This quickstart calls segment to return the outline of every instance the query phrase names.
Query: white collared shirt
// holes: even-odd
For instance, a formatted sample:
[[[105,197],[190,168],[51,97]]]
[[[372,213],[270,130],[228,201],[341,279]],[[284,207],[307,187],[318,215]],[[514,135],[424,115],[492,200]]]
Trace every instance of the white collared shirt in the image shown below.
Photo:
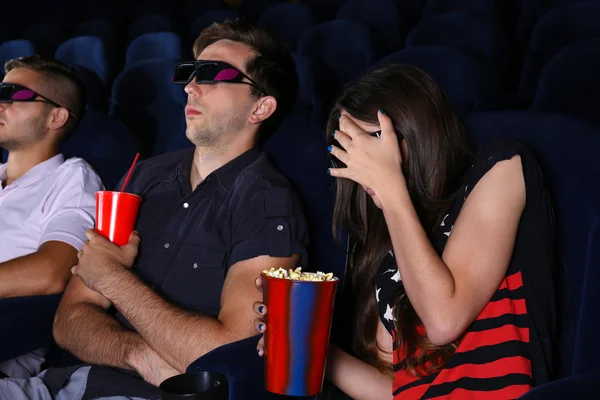
[[[102,182],[96,173],[84,160],[77,158],[64,159],[63,155],[59,154],[37,165],[22,176],[3,188],[0,184],[0,263],[36,252],[41,244],[50,241],[59,241],[69,244],[80,251],[86,238],[85,231],[94,227],[95,209],[95,192],[103,189]],[[0,181],[6,181],[6,164],[0,164]]]

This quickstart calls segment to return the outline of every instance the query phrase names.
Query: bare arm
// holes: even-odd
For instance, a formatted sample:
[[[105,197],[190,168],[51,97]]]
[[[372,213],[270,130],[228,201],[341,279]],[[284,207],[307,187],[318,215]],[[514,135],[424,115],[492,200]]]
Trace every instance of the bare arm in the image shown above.
[[[444,345],[457,339],[478,316],[498,288],[508,269],[520,220],[525,204],[525,187],[520,156],[515,156],[510,160],[499,162],[479,181],[464,204],[450,235],[442,257],[438,256],[426,235],[419,220],[406,190],[400,183],[380,194],[385,217],[391,236],[397,262],[405,289],[412,305],[424,324],[429,338],[435,345]]]
[[[92,364],[97,364],[130,369],[134,369],[129,360],[130,354],[134,349],[144,348],[145,343],[139,334],[125,329],[105,311],[110,307],[110,302],[101,295],[87,288],[78,276],[73,276],[64,294],[55,317],[53,329],[54,338],[59,346],[67,350],[83,361]]]
[[[70,269],[77,264],[77,250],[72,246],[66,243],[58,241],[48,241],[40,246],[37,251],[31,254],[0,263],[0,298],[53,294],[62,292],[71,276]]]
[[[293,268],[298,263],[298,257],[278,258],[262,256],[256,258],[239,262],[230,268],[223,287],[221,299],[221,310],[217,319],[184,310],[174,306],[164,300],[125,268],[113,280],[112,284],[106,286],[104,293],[135,327],[146,342],[179,371],[184,372],[191,363],[203,355],[220,346],[251,336],[254,329],[254,314],[251,307],[254,301],[259,300],[260,294],[254,289],[254,278],[264,270],[273,267]]]
[[[358,400],[384,400],[393,398],[392,381],[392,374],[387,375],[383,374],[374,367],[356,358],[340,349],[334,345],[330,345],[327,363],[326,377],[336,386],[353,399]]]
[[[80,163],[72,167],[61,181],[52,186],[44,200],[44,212],[37,221],[41,230],[40,244],[36,252],[0,264],[0,298],[50,294],[63,292],[71,276],[71,268],[78,264],[77,253],[83,243],[85,230],[94,226],[95,200],[94,192],[104,189],[100,179],[90,168]]]
[[[79,277],[73,276],[66,290],[56,315],[53,328],[55,340],[59,346],[66,349],[83,361],[92,364],[96,364],[135,370],[149,383],[157,386],[166,379],[179,373],[154,350],[148,345],[138,333],[125,329],[105,311],[110,307],[110,302],[100,294],[91,290],[85,286]]]
[[[383,373],[371,365],[364,362],[349,354],[332,344],[330,345],[327,363],[326,377],[336,386],[353,399],[358,400],[381,400],[393,398],[392,381],[392,369],[390,368],[388,375]],[[378,351],[380,359],[387,362],[392,363],[392,337],[379,320],[378,325],[377,339]]]

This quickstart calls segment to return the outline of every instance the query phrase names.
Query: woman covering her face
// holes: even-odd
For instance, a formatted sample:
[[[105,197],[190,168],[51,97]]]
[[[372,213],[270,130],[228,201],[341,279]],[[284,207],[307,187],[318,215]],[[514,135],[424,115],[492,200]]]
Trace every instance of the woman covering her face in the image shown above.
[[[534,157],[521,143],[511,140],[493,141],[476,155],[472,152],[463,126],[438,85],[419,68],[403,65],[391,65],[371,72],[346,88],[338,100],[328,123],[328,138],[333,167],[328,172],[338,180],[333,227],[349,233],[351,243],[350,274],[356,306],[353,336],[353,356],[331,345],[327,378],[354,399],[500,399],[517,398],[535,386],[548,381],[552,373],[551,342],[554,336],[553,233],[552,210],[543,177]],[[393,393],[380,397],[386,387]]]

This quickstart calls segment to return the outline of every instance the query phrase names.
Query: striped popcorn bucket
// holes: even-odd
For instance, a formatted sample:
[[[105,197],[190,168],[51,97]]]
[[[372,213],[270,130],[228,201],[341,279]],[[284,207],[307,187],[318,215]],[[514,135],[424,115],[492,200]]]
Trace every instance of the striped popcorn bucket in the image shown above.
[[[308,396],[315,395],[322,391],[331,328],[336,288],[338,280],[326,281],[296,281],[271,277],[263,274],[264,290],[264,302],[267,307],[265,341],[265,387],[267,391],[278,394],[296,396]]]

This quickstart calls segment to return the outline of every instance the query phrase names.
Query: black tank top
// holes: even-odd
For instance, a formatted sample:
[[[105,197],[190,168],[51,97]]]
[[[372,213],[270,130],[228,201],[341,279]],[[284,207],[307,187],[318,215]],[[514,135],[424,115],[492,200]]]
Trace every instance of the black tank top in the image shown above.
[[[411,399],[415,398],[484,399],[493,394],[505,398],[516,398],[534,386],[547,382],[550,378],[553,364],[551,344],[555,334],[554,263],[554,232],[552,210],[542,173],[535,159],[523,144],[507,139],[493,142],[479,153],[464,179],[457,198],[431,236],[432,244],[440,256],[465,201],[479,180],[497,163],[517,155],[521,156],[526,190],[526,203],[519,225],[512,258],[505,278],[492,299],[469,328],[454,354],[438,373],[423,378],[411,376],[403,368],[406,357],[401,351],[394,351],[394,398]],[[401,283],[401,277],[391,252],[379,269],[375,287],[380,319],[390,333],[395,337],[393,310],[394,298]],[[421,324],[419,329],[424,336],[425,330]]]

